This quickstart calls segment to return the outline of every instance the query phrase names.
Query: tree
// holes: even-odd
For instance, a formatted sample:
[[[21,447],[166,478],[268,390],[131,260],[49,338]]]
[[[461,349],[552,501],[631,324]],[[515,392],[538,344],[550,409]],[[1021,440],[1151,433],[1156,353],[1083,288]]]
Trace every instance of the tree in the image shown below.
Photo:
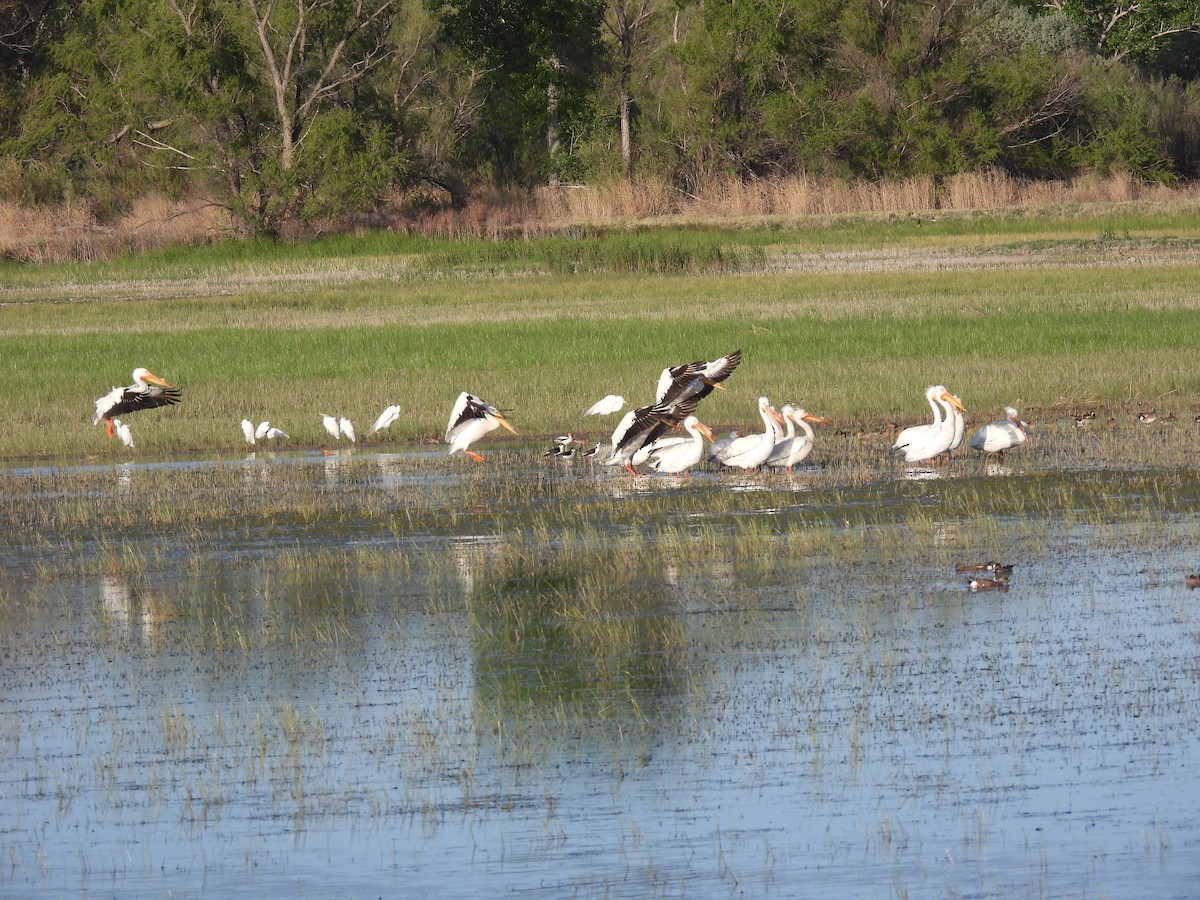
[[[604,16],[604,23],[616,45],[616,62],[618,93],[618,110],[622,171],[627,179],[633,176],[632,145],[632,116],[635,103],[633,82],[636,59],[644,44],[643,29],[658,13],[658,0],[612,0]]]
[[[1076,23],[1085,42],[1101,55],[1114,60],[1128,59],[1140,65],[1154,67],[1157,56],[1170,51],[1178,38],[1189,36],[1193,39],[1200,35],[1200,5],[1194,0],[1037,0],[1037,5],[1046,10],[1064,13]],[[1026,0],[1028,6],[1033,0]]]
[[[389,37],[399,0],[80,0],[53,50],[57,71],[37,86],[19,143],[24,153],[40,159],[59,158],[79,189],[119,200],[119,190],[157,189],[201,191],[226,208],[250,231],[276,237],[290,224],[365,206],[382,196],[404,167],[387,101],[371,78],[394,51]]]
[[[498,181],[532,182],[547,179],[555,182],[569,166],[561,151],[564,128],[569,132],[586,120],[586,113],[601,60],[600,30],[603,11],[602,0],[463,0],[440,9],[443,36],[481,73],[481,87],[487,98],[483,115],[480,155],[495,164]]]

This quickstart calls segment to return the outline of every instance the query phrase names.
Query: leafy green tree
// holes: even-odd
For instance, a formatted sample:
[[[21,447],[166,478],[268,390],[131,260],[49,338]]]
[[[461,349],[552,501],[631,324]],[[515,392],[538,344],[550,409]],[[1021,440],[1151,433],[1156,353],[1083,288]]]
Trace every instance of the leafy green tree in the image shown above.
[[[440,8],[443,37],[481,72],[480,87],[487,101],[481,108],[477,151],[479,160],[493,164],[494,179],[501,182],[532,183],[569,174],[570,153],[563,151],[564,134],[569,138],[585,127],[590,115],[591,94],[603,58],[600,37],[604,0],[462,0]]]
[[[294,222],[361,208],[384,195],[405,166],[394,135],[395,118],[372,77],[395,52],[390,37],[398,0],[80,0],[53,51],[57,71],[36,86],[18,145],[22,152],[37,159],[57,159],[72,176],[72,187],[117,203],[125,193],[149,187],[205,192],[252,232],[275,236]]]
[[[1200,5],[1194,0],[1019,0],[1020,4],[1029,9],[1065,14],[1074,23],[1084,44],[1100,55],[1115,60],[1128,60],[1142,66],[1173,74],[1171,68],[1188,65],[1182,60],[1171,62],[1169,57],[1181,46],[1190,46],[1193,53],[1200,45]]]

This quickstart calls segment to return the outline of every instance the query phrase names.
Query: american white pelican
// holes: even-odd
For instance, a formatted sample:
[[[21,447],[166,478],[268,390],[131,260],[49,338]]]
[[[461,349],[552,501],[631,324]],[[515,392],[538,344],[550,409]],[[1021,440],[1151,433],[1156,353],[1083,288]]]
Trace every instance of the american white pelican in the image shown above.
[[[953,440],[955,424],[952,414],[954,409],[964,411],[958,399],[941,384],[926,389],[925,396],[933,412],[933,421],[929,424],[906,428],[898,436],[891,448],[892,454],[903,456],[906,462],[918,462],[931,459],[947,451]]]
[[[952,404],[950,414],[954,423],[953,436],[947,452],[952,452],[960,446],[963,440],[965,433],[965,418],[962,411],[963,408],[961,398],[957,395],[953,395],[957,405]]]
[[[240,424],[246,443],[253,445],[256,443],[256,430],[254,424],[247,419],[243,419]]]
[[[784,406],[781,412],[786,426],[786,435],[776,442],[772,451],[765,464],[772,467],[785,467],[790,473],[794,466],[801,464],[811,453],[814,447],[815,435],[809,423],[832,424],[829,420],[809,413],[801,408],[795,408],[789,404]],[[796,426],[800,427],[802,434],[796,435]]]
[[[116,433],[123,445],[129,448],[134,448],[134,441],[130,426],[126,423],[122,422],[118,417],[111,420]]]
[[[181,390],[172,386],[143,367],[132,370],[133,385],[125,387],[113,387],[111,391],[95,401],[95,411],[93,425],[104,419],[106,432],[110,438],[114,435],[113,418],[131,412],[178,403],[181,397]]]
[[[1005,420],[998,420],[981,426],[969,441],[969,447],[974,450],[990,454],[997,454],[1002,461],[1005,452],[1025,442],[1028,435],[1028,424],[1021,419],[1017,410],[1012,407],[1006,407],[1004,411],[1006,416]]]
[[[482,461],[483,457],[479,454],[468,449],[471,444],[498,427],[502,426],[515,435],[519,435],[500,410],[478,397],[467,392],[461,392],[452,410],[443,440],[450,445],[449,454],[459,450],[475,461]]]
[[[682,423],[683,429],[690,434],[691,438],[652,450],[648,462],[650,469],[669,474],[683,473],[697,464],[704,455],[704,438],[713,439],[712,431],[694,415],[689,415]]]
[[[710,445],[707,457],[708,461],[718,461],[732,441],[741,436],[737,430],[733,430],[723,437],[715,441]]]
[[[712,361],[701,361],[665,368],[660,375],[656,391],[656,403],[667,406],[681,405],[693,399],[698,403],[733,373],[741,361],[741,350],[736,351]]]
[[[611,440],[611,454],[603,462],[604,466],[622,465],[633,474],[638,474],[632,463],[632,458],[642,447],[655,441],[693,412],[698,401],[694,398],[680,405],[670,406],[659,404],[642,407],[627,412],[614,431]]]
[[[625,404],[625,398],[619,395],[610,394],[595,403],[586,410],[584,414],[589,415],[607,416],[612,414],[623,408]]]
[[[767,397],[763,396],[758,399],[758,410],[764,424],[764,432],[742,436],[732,440],[718,459],[723,465],[741,468],[745,470],[756,469],[765,463],[770,456],[780,434],[779,428],[783,425],[782,417],[770,403]]]
[[[400,411],[400,405],[388,405],[375,421],[367,434],[370,435],[385,429],[398,420]]]

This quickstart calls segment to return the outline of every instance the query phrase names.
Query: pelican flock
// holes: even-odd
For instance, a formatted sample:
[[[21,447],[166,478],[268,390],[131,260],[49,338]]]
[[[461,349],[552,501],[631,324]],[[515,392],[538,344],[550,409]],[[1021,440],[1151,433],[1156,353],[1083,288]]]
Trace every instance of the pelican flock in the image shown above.
[[[719,441],[696,413],[701,402],[715,390],[722,390],[743,361],[740,349],[714,359],[663,367],[656,383],[653,402],[630,409],[613,430],[605,451],[603,442],[569,431],[558,437],[543,455],[569,461],[579,457],[608,466],[621,466],[635,476],[645,471],[672,475],[685,474],[704,463],[710,468],[784,469],[790,472],[810,458],[817,440],[812,424],[832,425],[831,421],[788,403],[779,412],[766,395],[758,397],[757,410],[763,430],[745,433],[734,430]],[[924,393],[932,421],[900,430],[889,452],[909,463],[940,462],[960,446],[965,436],[965,406],[959,397],[940,384],[928,387]],[[120,415],[180,403],[182,391],[141,366],[133,370],[130,386],[114,388],[95,401],[94,424],[104,421],[107,434],[134,448],[133,434]],[[450,454],[460,451],[475,462],[484,458],[470,446],[500,427],[519,437],[519,433],[501,410],[476,395],[463,390],[454,403],[443,438]],[[1005,407],[1005,418],[981,426],[967,443],[971,450],[1003,459],[1005,452],[1025,443],[1031,431],[1015,407]],[[264,419],[257,424],[246,417],[239,422],[246,444],[289,438],[289,434]],[[357,441],[354,425],[348,417],[320,413],[321,425],[334,440]],[[609,394],[584,410],[584,416],[606,416],[621,411],[628,401],[621,395]],[[400,405],[385,406],[366,434],[375,435],[387,429],[399,419]]]

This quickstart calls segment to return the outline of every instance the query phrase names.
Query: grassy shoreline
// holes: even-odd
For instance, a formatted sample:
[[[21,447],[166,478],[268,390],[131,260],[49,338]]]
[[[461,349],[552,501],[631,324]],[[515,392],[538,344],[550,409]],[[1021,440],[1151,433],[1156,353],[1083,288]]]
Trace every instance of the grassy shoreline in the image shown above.
[[[290,433],[289,449],[327,445],[318,412],[350,416],[362,432],[385,405],[399,403],[403,412],[382,442],[400,444],[437,440],[455,395],[466,388],[511,411],[518,430],[532,439],[565,430],[609,432],[616,420],[582,419],[582,408],[609,392],[647,403],[661,367],[742,348],[745,362],[727,386],[704,403],[705,418],[718,428],[750,426],[757,395],[803,404],[846,427],[883,420],[919,421],[925,414],[921,389],[941,381],[964,397],[972,424],[989,420],[1007,403],[1065,414],[1080,405],[1124,411],[1157,405],[1189,420],[1200,408],[1191,351],[1199,342],[1200,208],[1157,210],[1140,203],[1137,208],[1033,215],[949,216],[924,224],[857,217],[814,228],[785,222],[729,228],[662,228],[494,243],[373,235],[355,242],[343,237],[307,248],[266,246],[166,251],[109,263],[39,267],[0,265],[0,353],[8,363],[0,375],[0,390],[14,408],[0,441],[0,458],[120,457],[128,453],[90,424],[93,400],[142,364],[185,389],[181,406],[131,415],[139,453],[207,453],[242,448],[239,419],[269,419]]]

